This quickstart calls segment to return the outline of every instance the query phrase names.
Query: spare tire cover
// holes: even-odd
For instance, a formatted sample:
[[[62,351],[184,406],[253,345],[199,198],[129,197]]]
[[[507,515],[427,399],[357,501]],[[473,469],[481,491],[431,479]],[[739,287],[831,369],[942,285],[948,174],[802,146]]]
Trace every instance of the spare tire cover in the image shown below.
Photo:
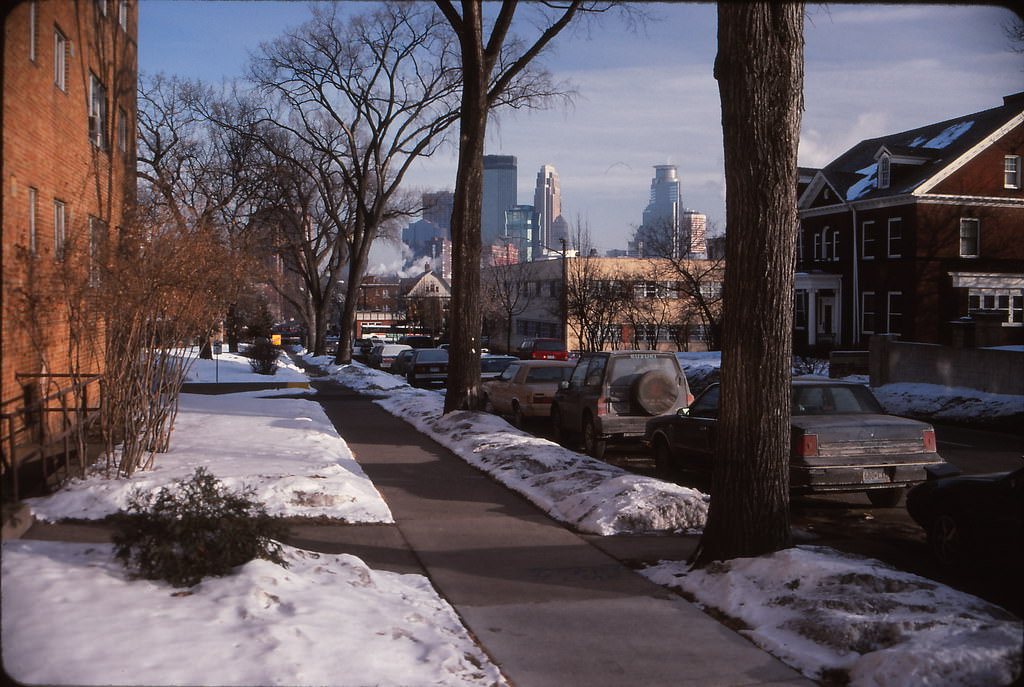
[[[633,385],[633,397],[635,402],[642,410],[651,415],[658,415],[669,411],[675,403],[678,393],[678,386],[675,379],[667,373],[659,370],[650,370],[636,379]]]

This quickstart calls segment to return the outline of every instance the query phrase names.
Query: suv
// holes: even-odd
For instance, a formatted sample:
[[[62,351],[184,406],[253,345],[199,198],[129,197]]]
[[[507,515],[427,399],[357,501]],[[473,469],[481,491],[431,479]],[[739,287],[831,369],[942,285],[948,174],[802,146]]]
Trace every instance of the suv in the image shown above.
[[[552,427],[555,440],[564,445],[581,433],[586,453],[597,459],[603,458],[608,442],[643,438],[647,421],[652,416],[675,412],[693,400],[684,374],[674,353],[670,352],[630,350],[582,353],[570,379],[561,383],[554,397],[551,412]]]
[[[528,360],[532,359],[553,360],[567,360],[569,356],[564,344],[560,339],[546,338],[537,338],[533,339],[526,339],[520,344],[517,350],[517,354],[520,359]]]

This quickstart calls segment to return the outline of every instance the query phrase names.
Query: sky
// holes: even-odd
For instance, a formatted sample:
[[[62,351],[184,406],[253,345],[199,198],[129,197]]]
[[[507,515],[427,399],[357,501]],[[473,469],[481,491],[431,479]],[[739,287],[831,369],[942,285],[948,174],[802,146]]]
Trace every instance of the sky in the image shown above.
[[[282,547],[288,569],[258,559],[186,589],[134,577],[114,558],[109,544],[20,539],[3,541],[2,638],[5,670],[20,682],[36,684],[140,684],[509,685],[486,652],[426,576],[377,570],[356,556]],[[686,561],[663,561],[640,572],[654,583],[683,591],[714,616],[740,619],[750,641],[812,679],[848,675],[850,687],[1009,685],[1020,671],[1021,619],[976,597],[874,560],[820,546],[802,545],[767,556],[744,558],[693,572]],[[361,523],[394,523],[392,513],[319,403],[286,390],[209,395],[183,394],[170,451],[160,454],[155,470],[136,472],[130,479],[110,480],[99,474],[70,482],[53,495],[28,500],[35,519],[51,522],[62,518],[101,519],[125,506],[133,489],[151,493],[174,484],[203,465],[232,492],[250,484],[271,515],[322,518]],[[348,387],[375,395],[377,403],[575,530],[600,536],[651,531],[684,531],[693,536],[706,524],[708,496],[694,489],[631,473],[517,430],[500,417],[484,413],[443,414],[443,392],[410,388],[401,378],[357,364],[336,367],[330,358],[305,358]],[[246,358],[226,353],[212,361],[196,360],[189,374],[193,381],[255,381]],[[897,384],[919,411],[966,389]],[[678,354],[690,378],[719,366],[717,353]],[[1014,413],[1021,397],[978,394],[991,414]],[[280,380],[299,381],[307,377],[283,357]]]
[[[580,224],[590,232],[592,244],[601,251],[626,247],[647,203],[654,164],[678,165],[684,205],[707,215],[713,234],[724,230],[726,224],[719,96],[712,69],[716,51],[716,6],[692,3],[644,4],[650,15],[644,26],[632,30],[621,17],[610,15],[559,36],[542,63],[558,79],[572,84],[578,94],[573,104],[540,111],[502,113],[490,127],[486,154],[516,155],[518,162],[518,201],[530,205],[537,173],[543,164],[554,165],[560,178],[564,216],[573,228]],[[798,164],[810,167],[823,166],[860,140],[899,132],[1001,105],[1003,96],[1024,90],[1024,55],[1012,52],[1004,28],[1014,15],[1001,7],[926,5],[808,5],[805,26],[805,102]],[[143,73],[165,73],[215,82],[243,75],[251,50],[310,17],[304,2],[140,0],[139,61]],[[407,178],[410,188],[426,190],[453,189],[457,152],[451,147],[418,164]],[[356,12],[362,3],[344,3]]]

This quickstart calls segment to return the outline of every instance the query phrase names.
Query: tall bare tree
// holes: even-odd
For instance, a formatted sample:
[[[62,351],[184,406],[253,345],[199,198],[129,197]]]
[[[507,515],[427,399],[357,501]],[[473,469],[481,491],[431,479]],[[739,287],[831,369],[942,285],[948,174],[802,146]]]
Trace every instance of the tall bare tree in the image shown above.
[[[790,541],[788,483],[792,303],[795,246],[796,210],[796,159],[803,100],[803,5],[764,3],[720,3],[718,7],[719,50],[714,69],[721,97],[725,161],[727,222],[725,292],[721,385],[720,443],[714,466],[709,517],[694,564],[767,553],[787,546]]]
[[[336,362],[350,362],[358,290],[366,270],[370,248],[389,219],[415,214],[419,206],[398,192],[404,176],[418,158],[431,156],[445,140],[445,132],[458,117],[460,74],[458,59],[443,19],[430,7],[414,3],[385,3],[362,15],[345,16],[345,4],[314,5],[314,20],[261,47],[251,65],[249,77],[261,95],[272,99],[261,118],[263,123],[285,129],[303,145],[321,155],[319,174],[337,177],[347,193],[345,207],[324,204],[336,232],[343,235],[348,248],[348,269]]]
[[[513,254],[510,245],[506,245],[504,257],[483,268],[482,279],[483,298],[482,302],[483,318],[491,323],[496,331],[505,334],[505,351],[511,352],[512,325],[515,317],[527,311],[532,303],[533,297],[529,288],[528,271],[524,264],[512,261]]]

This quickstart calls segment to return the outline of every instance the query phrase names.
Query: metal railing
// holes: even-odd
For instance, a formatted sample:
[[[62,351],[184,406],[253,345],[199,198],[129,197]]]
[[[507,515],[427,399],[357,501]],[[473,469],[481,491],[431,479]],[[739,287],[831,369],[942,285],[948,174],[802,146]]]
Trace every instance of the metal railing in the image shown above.
[[[2,455],[2,468],[5,487],[11,491],[4,494],[4,500],[19,501],[20,487],[19,469],[31,460],[41,460],[44,481],[60,471],[70,476],[72,460],[76,462],[79,476],[85,477],[88,432],[99,420],[101,412],[102,375],[44,374],[29,374],[17,373],[17,380],[69,380],[53,392],[36,400],[26,395],[4,401],[0,406],[0,451]],[[12,411],[5,409],[17,405]]]

